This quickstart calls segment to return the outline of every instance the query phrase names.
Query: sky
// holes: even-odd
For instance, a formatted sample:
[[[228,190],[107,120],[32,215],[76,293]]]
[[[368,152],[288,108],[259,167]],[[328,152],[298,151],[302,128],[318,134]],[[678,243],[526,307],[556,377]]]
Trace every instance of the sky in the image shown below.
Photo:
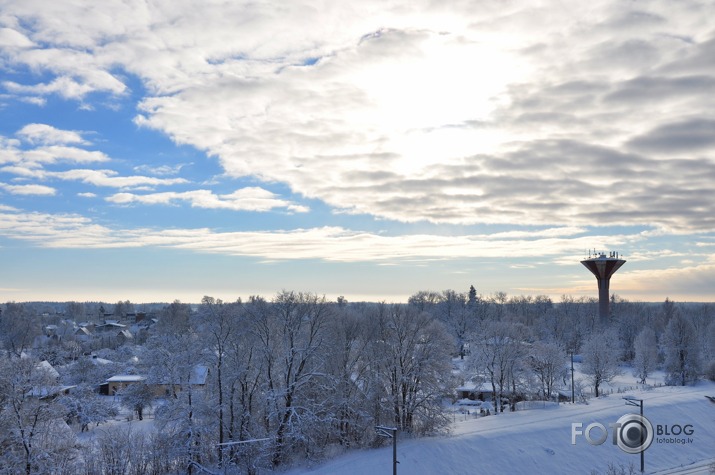
[[[611,292],[632,301],[715,301],[715,4],[711,1],[474,1],[392,0],[345,2],[312,0],[270,1],[164,1],[0,0],[0,301],[61,300],[199,301],[204,294],[229,301],[257,294],[270,297],[280,290],[312,291],[331,299],[403,301],[419,290],[476,290],[483,295],[597,296],[596,280],[579,262],[592,250],[617,251],[627,262],[611,280]]]

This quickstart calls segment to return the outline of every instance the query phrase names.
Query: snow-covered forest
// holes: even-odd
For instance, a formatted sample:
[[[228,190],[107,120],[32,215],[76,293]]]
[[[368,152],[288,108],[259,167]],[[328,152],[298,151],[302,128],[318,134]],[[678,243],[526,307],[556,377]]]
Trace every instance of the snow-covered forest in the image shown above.
[[[328,301],[317,294],[283,291],[270,299],[251,297],[247,301],[225,302],[208,296],[195,306],[176,301],[167,305],[77,303],[7,303],[1,306],[0,335],[4,356],[0,360],[0,473],[164,474],[169,473],[259,473],[322,460],[355,449],[375,447],[389,442],[374,432],[375,425],[396,426],[402,439],[448,433],[453,422],[452,405],[464,396],[483,400],[487,414],[498,417],[528,400],[559,401],[573,396],[581,401],[602,396],[604,385],[623,373],[626,362],[638,384],[647,385],[656,370],[665,373],[665,384],[683,386],[704,379],[715,380],[715,304],[639,303],[612,297],[610,322],[599,322],[596,300],[564,297],[556,303],[546,297],[482,296],[472,287],[466,293],[418,291],[404,304]],[[117,420],[147,420],[140,430],[117,426]],[[584,377],[572,382],[569,367],[574,357]]]

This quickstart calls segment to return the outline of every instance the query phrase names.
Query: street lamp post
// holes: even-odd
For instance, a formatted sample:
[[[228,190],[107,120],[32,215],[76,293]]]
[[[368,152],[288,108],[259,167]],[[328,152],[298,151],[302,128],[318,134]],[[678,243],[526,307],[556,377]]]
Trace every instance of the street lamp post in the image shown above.
[[[374,428],[378,436],[387,438],[391,438],[393,442],[393,475],[397,475],[397,463],[399,463],[397,460],[397,449],[396,451],[397,443],[397,427],[374,426]]]
[[[574,377],[574,356],[573,351],[572,349],[570,354],[571,358],[571,401],[573,405],[575,402],[575,398]]]
[[[641,420],[643,417],[643,400],[636,398],[632,396],[623,397],[627,405],[638,407],[640,408],[640,414]],[[644,451],[642,447],[644,440],[644,434],[641,429],[640,436],[641,440],[640,463],[640,470],[642,474],[644,471]]]

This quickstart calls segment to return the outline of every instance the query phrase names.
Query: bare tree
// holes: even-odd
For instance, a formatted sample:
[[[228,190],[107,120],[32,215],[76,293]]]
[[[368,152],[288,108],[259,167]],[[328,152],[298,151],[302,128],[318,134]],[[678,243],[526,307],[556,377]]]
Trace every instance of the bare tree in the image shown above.
[[[113,312],[114,317],[118,319],[122,319],[126,314],[134,311],[134,307],[132,303],[128,300],[122,301],[121,300],[116,303],[114,307]]]
[[[464,359],[466,352],[466,340],[471,327],[476,320],[473,316],[468,307],[468,299],[467,295],[450,290],[444,290],[442,294],[441,300],[437,307],[440,320],[444,322],[447,327],[455,337],[458,347],[458,351],[460,359]]]
[[[30,313],[22,303],[7,302],[0,318],[0,338],[9,355],[17,357],[21,357],[23,352],[32,346],[34,339],[41,334],[40,326],[37,321]]]
[[[530,368],[537,377],[540,383],[542,395],[545,401],[549,399],[553,391],[556,382],[564,377],[566,373],[566,354],[564,350],[558,343],[552,342],[538,342],[531,346],[528,359]]]
[[[662,339],[665,356],[665,367],[668,384],[677,384],[684,385],[697,379],[700,371],[700,356],[695,328],[689,318],[676,311],[670,319],[664,331]]]
[[[336,432],[335,436],[341,445],[349,446],[363,439],[372,420],[368,417],[369,411],[368,394],[372,381],[370,377],[370,359],[367,354],[370,343],[367,317],[341,306],[330,321],[328,332],[330,340],[329,355],[327,359],[329,379],[325,390],[333,393],[332,408]]]
[[[81,433],[89,429],[90,424],[94,424],[99,425],[118,415],[118,411],[116,407],[113,403],[100,398],[91,386],[85,385],[74,387],[71,393],[57,399],[66,409],[66,418],[70,423],[75,422],[79,424]]]
[[[119,391],[118,394],[121,398],[121,404],[126,407],[136,412],[139,420],[143,420],[144,411],[153,405],[155,400],[155,396],[153,390],[149,385],[142,381],[131,384]]]
[[[176,300],[162,310],[159,316],[159,320],[156,326],[157,333],[184,333],[190,328],[191,324],[190,320],[191,314],[191,307],[187,304],[183,304],[178,300]]]
[[[66,312],[67,316],[74,320],[79,321],[85,318],[86,312],[84,303],[74,301],[66,303]]]
[[[309,294],[283,291],[274,298],[269,312],[262,315],[263,320],[256,322],[257,334],[262,343],[263,363],[266,373],[265,377],[266,411],[265,421],[267,430],[274,438],[275,442],[272,459],[273,466],[285,463],[285,456],[289,450],[304,442],[309,435],[309,427],[316,419],[321,417],[321,401],[314,398],[327,398],[326,394],[316,392],[320,380],[325,377],[326,325],[330,309],[324,297]]]
[[[641,384],[646,384],[646,379],[656,368],[657,361],[658,357],[656,336],[654,331],[649,327],[645,327],[637,335],[634,342],[634,347],[635,355],[633,360],[634,372],[634,376],[638,377]]]
[[[614,348],[614,342],[618,342],[618,338],[614,331],[607,330],[602,332],[592,334],[590,338],[584,343],[582,350],[583,359],[582,370],[588,377],[590,383],[594,386],[595,396],[599,398],[601,386],[605,383],[609,383],[616,376],[620,374],[619,363],[619,352],[617,348]]]
[[[441,296],[438,292],[430,291],[420,291],[408,297],[408,304],[417,308],[418,311],[423,312],[432,312],[435,306],[442,300]]]
[[[527,336],[527,330],[523,325],[504,321],[491,321],[485,323],[476,333],[470,345],[472,352],[469,365],[471,371],[489,381],[492,387],[493,398],[496,412],[503,412],[505,397],[511,386],[511,393],[515,392],[518,382],[519,370],[527,351],[525,343]]]
[[[419,312],[415,306],[394,305],[389,307],[382,320],[374,323],[380,325],[374,341],[373,352],[381,357],[376,360],[384,390],[391,404],[393,423],[401,430],[417,433],[424,433],[441,429],[447,422],[441,409],[441,399],[451,385],[450,370],[450,355],[449,348],[454,344],[443,325],[425,312]]]
[[[72,433],[61,433],[63,427],[67,427],[63,419],[65,411],[63,407],[51,398],[52,392],[57,383],[56,376],[52,374],[36,361],[29,359],[0,359],[0,429],[0,447],[3,447],[1,458],[3,466],[10,468],[10,472],[27,474],[40,473],[43,465],[59,461],[67,452],[72,450]]]

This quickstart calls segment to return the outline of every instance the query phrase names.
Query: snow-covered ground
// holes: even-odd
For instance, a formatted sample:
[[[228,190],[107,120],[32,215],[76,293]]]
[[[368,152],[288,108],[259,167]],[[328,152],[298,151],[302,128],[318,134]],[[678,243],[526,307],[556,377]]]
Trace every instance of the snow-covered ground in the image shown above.
[[[582,423],[584,430],[591,422],[598,422],[607,427],[625,414],[638,412],[638,408],[627,406],[621,397],[629,395],[644,399],[644,414],[654,426],[679,426],[692,425],[693,435],[676,437],[681,443],[668,443],[657,436],[645,453],[645,472],[661,475],[680,473],[709,473],[710,462],[715,461],[715,404],[704,396],[715,396],[715,383],[705,381],[686,387],[659,386],[648,390],[638,389],[628,369],[607,388],[615,392],[605,397],[589,400],[588,404],[562,404],[557,407],[535,409],[478,418],[462,415],[455,418],[450,436],[398,441],[398,474],[576,474],[605,473],[610,463],[627,468],[631,463],[637,473],[640,467],[640,455],[627,454],[611,442],[611,432],[605,444],[592,446],[581,436],[576,437],[576,445],[572,445],[572,423]],[[377,449],[349,452],[318,466],[290,470],[289,475],[328,474],[355,475],[372,475],[392,473],[392,446]],[[648,383],[662,382],[662,375],[657,376]],[[618,393],[618,388],[635,388]]]
[[[688,443],[671,443],[655,440],[645,453],[645,473],[659,475],[710,474],[711,463],[715,462],[715,404],[704,396],[715,396],[715,383],[704,380],[693,386],[679,387],[662,386],[663,377],[660,373],[647,380],[656,387],[639,390],[629,368],[624,368],[622,375],[602,389],[610,395],[591,400],[587,403],[548,405],[543,408],[475,418],[473,407],[469,416],[456,411],[450,435],[410,440],[398,438],[398,473],[413,475],[456,474],[578,474],[605,473],[610,463],[627,468],[632,464],[637,474],[640,466],[640,456],[627,454],[611,442],[611,432],[606,442],[597,446],[590,445],[583,436],[577,436],[575,445],[571,445],[572,423],[582,423],[584,430],[591,422],[598,422],[607,427],[626,413],[638,413],[638,408],[627,406],[622,398],[628,395],[644,399],[644,414],[654,426],[693,426],[692,436],[679,435],[677,440],[693,439]],[[388,444],[380,449],[351,451],[317,466],[291,469],[285,475],[375,475],[392,473],[392,446]],[[150,410],[144,421],[126,420],[131,413],[123,408],[119,417],[79,435],[83,442],[99,434],[129,427],[134,431],[149,431],[154,429],[154,420]],[[577,365],[576,379],[581,378]]]

